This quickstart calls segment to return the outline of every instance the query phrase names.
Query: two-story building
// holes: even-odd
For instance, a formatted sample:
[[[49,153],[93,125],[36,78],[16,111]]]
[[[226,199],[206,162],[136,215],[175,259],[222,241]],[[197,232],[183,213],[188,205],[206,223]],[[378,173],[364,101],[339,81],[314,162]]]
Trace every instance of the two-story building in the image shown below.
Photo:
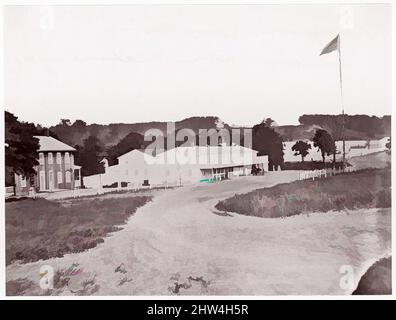
[[[34,168],[37,173],[29,177],[15,174],[15,191],[17,195],[28,194],[32,187],[33,187],[36,192],[43,191],[54,191],[62,189],[74,189],[81,186],[81,167],[74,164],[74,154],[76,150],[72,147],[50,136],[35,136],[39,141],[38,160],[39,164]]]

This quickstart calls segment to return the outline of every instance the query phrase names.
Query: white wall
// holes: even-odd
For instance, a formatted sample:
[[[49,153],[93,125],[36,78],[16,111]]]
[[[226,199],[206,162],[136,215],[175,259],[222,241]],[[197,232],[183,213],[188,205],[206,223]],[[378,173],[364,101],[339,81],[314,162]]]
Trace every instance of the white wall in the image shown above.
[[[203,176],[201,170],[203,168],[234,166],[239,163],[243,164],[243,158],[230,159],[229,163],[215,164],[204,164],[194,163],[180,164],[158,163],[147,163],[144,152],[135,150],[119,157],[119,164],[105,168],[105,174],[84,177],[84,186],[91,188],[98,188],[105,185],[110,185],[116,182],[128,182],[133,187],[139,188],[143,184],[144,180],[148,180],[151,187],[160,186],[169,186],[184,185],[198,182]],[[246,149],[245,152],[251,152],[247,157],[249,162],[246,165],[250,168],[252,163],[263,163],[265,171],[268,167],[268,156],[257,157],[257,151]],[[202,153],[205,149],[199,148],[196,154]],[[178,151],[175,150],[167,152],[180,152],[184,149],[179,149]],[[214,149],[208,149],[208,153],[213,153]]]

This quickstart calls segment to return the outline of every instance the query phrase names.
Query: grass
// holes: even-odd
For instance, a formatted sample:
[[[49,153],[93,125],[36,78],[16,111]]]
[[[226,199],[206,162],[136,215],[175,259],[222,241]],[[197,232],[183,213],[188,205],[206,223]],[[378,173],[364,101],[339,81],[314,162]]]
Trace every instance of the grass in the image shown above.
[[[282,170],[318,170],[328,168],[332,168],[332,162],[326,162],[325,164],[321,161],[307,161],[307,160],[303,162],[285,162],[282,168]],[[335,162],[335,167],[337,170],[342,167],[342,162]],[[350,166],[350,164],[346,163],[346,166]]]
[[[76,199],[64,203],[40,199],[28,199],[5,204],[6,226],[6,265],[18,260],[24,263],[48,259],[52,257],[61,257],[67,253],[81,252],[94,247],[105,240],[102,239],[109,233],[123,229],[119,227],[139,208],[152,199],[148,196],[133,196],[124,198],[86,199]]]
[[[385,151],[386,152],[378,152],[369,154],[362,156],[358,156],[350,158],[349,160],[352,165],[359,170],[369,168],[384,168],[390,166],[391,166],[391,155],[389,152]]]
[[[216,208],[222,211],[234,212],[245,215],[272,218],[290,216],[306,212],[327,212],[332,210],[339,211],[347,209],[370,208],[386,208],[391,206],[391,171],[389,167],[382,169],[372,169],[342,174],[314,181],[310,180],[298,181],[290,183],[277,185],[273,187],[260,189],[244,194],[237,194],[232,197],[217,203]]]
[[[26,294],[26,293],[31,291],[36,285],[33,281],[29,280],[26,278],[19,278],[21,279],[7,281],[6,288],[6,295],[9,296],[20,296]]]

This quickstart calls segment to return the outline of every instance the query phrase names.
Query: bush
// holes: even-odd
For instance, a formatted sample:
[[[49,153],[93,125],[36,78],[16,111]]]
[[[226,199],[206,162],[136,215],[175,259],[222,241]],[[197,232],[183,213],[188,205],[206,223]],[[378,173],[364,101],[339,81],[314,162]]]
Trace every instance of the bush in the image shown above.
[[[314,181],[310,180],[297,181],[290,183],[280,184],[270,188],[259,189],[246,194],[241,195],[237,194],[232,197],[217,203],[216,208],[222,211],[235,212],[240,214],[271,218],[276,217],[284,217],[306,212],[327,212],[331,210],[340,211],[346,209],[368,208],[372,207],[385,208],[391,206],[391,177],[389,169],[374,169],[350,173],[346,173]]]
[[[366,272],[362,277],[359,282],[357,287],[352,294],[355,295],[388,295],[392,294],[392,256],[387,258],[383,258],[372,265]]]

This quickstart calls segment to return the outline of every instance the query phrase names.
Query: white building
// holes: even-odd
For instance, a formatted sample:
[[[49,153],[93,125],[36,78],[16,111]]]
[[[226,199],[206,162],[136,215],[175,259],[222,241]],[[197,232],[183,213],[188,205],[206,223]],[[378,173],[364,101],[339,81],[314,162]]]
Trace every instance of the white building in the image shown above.
[[[39,140],[38,159],[38,165],[34,166],[35,173],[28,177],[21,175],[15,174],[15,194],[20,195],[29,194],[32,188],[38,192],[40,191],[45,192],[66,189],[72,190],[81,186],[81,167],[74,164],[74,154],[76,149],[50,136],[33,136]]]
[[[143,150],[134,150],[118,157],[118,164],[113,166],[105,166],[105,174],[84,177],[84,182],[85,186],[95,188],[102,186],[109,186],[116,183],[120,185],[128,185],[134,188],[138,188],[146,186],[154,187],[161,186],[172,186],[183,185],[211,180],[230,179],[238,176],[251,174],[252,166],[254,165],[262,170],[262,172],[266,171],[268,167],[268,156],[258,156],[257,151],[240,146],[195,146],[191,147],[179,147],[166,151],[155,156],[152,156]]]

